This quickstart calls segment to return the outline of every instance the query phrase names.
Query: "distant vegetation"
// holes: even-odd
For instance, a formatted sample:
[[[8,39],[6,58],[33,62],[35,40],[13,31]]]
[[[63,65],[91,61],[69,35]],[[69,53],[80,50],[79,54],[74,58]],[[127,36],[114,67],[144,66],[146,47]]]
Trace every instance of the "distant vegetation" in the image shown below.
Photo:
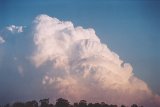
[[[68,100],[61,98],[60,98],[56,100],[56,104],[53,104],[49,102],[49,99],[43,99],[39,101],[39,104],[36,100],[24,102],[16,102],[12,104],[0,105],[0,107],[129,107],[129,106],[122,105],[120,106],[112,104],[106,104],[105,102],[97,103],[87,103],[87,101],[85,100],[81,100],[78,104],[78,102],[71,104],[70,103]],[[142,107],[144,106],[139,106],[136,104],[134,104],[130,106],[131,107]]]

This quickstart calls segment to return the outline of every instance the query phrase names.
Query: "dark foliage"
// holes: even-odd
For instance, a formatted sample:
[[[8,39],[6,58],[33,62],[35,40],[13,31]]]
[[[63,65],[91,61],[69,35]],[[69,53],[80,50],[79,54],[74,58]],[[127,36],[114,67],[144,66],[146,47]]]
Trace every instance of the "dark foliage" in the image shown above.
[[[58,100],[57,98],[56,105],[54,106],[59,107],[69,107],[70,105],[68,100],[61,98],[59,98]]]
[[[49,98],[47,99],[42,99],[38,102],[40,103],[39,105],[37,101],[33,100],[34,101],[28,101],[24,103],[25,102],[16,102],[11,105],[9,104],[4,105],[0,105],[0,107],[117,107],[119,106],[118,105],[110,104],[106,104],[105,102],[97,103],[87,103],[87,102],[86,100],[82,100],[78,103],[79,102],[75,102],[73,105],[71,104],[70,103],[68,100],[61,98],[60,98],[56,100],[56,104],[55,105],[49,102]],[[136,104],[132,104],[130,107],[142,107],[144,106],[139,106]],[[121,105],[121,106],[118,107],[129,107],[130,106]]]

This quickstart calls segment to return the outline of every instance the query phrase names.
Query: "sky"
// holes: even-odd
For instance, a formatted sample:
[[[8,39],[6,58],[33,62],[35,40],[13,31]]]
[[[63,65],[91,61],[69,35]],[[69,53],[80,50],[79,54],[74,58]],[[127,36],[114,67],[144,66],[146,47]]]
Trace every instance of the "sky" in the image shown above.
[[[160,41],[159,43],[160,37],[160,1],[158,0],[102,0],[59,0],[0,0],[0,84],[1,86],[0,93],[3,97],[3,102],[13,101],[13,99],[21,99],[25,94],[26,98],[24,99],[30,99],[31,90],[35,93],[35,98],[39,98],[40,94],[35,92],[35,87],[39,87],[41,89],[39,85],[35,84],[42,80],[43,71],[37,74],[37,72],[46,70],[50,68],[44,68],[38,69],[28,60],[32,54],[32,50],[35,48],[32,40],[31,40],[33,32],[30,32],[34,26],[32,26],[33,22],[37,16],[41,14],[45,14],[51,17],[55,17],[63,21],[71,21],[75,26],[83,26],[83,28],[93,28],[102,43],[106,44],[112,51],[118,54],[123,61],[131,64],[133,69],[134,75],[147,83],[151,90],[156,93],[160,95],[160,86],[159,82],[160,74]],[[22,88],[22,90],[27,89],[31,89],[25,91],[25,93],[22,91],[17,91]],[[46,93],[42,93],[42,95],[46,96]],[[38,75],[40,77],[37,80]]]

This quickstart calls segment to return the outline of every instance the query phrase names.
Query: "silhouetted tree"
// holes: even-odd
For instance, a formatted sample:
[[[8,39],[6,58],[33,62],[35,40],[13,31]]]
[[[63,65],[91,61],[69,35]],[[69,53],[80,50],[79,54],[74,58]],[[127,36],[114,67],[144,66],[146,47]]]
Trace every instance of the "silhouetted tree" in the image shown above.
[[[74,107],[79,107],[79,104],[78,103],[74,103],[73,106]]]
[[[101,107],[109,107],[109,105],[104,102],[101,102]]]
[[[65,99],[61,98],[59,98],[58,100],[57,98],[56,105],[54,106],[59,107],[69,107],[69,101]]]
[[[75,107],[73,105],[69,105],[69,107]]]
[[[49,104],[48,107],[56,107],[52,104]]]
[[[105,102],[101,102],[101,106],[104,106],[105,104]]]
[[[10,107],[10,104],[6,104],[6,105],[3,106],[5,107]]]
[[[47,99],[43,99],[39,101],[40,102],[40,106],[38,106],[38,102],[37,101],[33,100],[34,101],[28,101],[24,103],[22,102],[16,102],[11,105],[9,104],[4,105],[0,105],[0,107],[118,107],[117,105],[112,105],[114,104],[109,105],[104,102],[98,103],[89,103],[88,105],[86,100],[80,100],[80,101],[79,103],[75,103],[72,105],[70,105],[69,101],[65,99],[61,98],[60,98],[56,100],[56,104],[54,105],[49,103],[49,98]],[[133,104],[129,107],[144,107],[142,106],[138,106],[137,104]],[[127,107],[129,106],[122,105],[120,106],[119,107]]]
[[[21,102],[16,102],[11,106],[14,107],[25,107],[25,104]]]
[[[49,97],[48,99],[44,99],[40,100],[41,106],[39,107],[48,107],[49,103]]]
[[[132,107],[138,107],[138,105],[137,104],[133,104],[133,105],[130,106]]]
[[[33,101],[29,101],[25,103],[25,107],[38,107],[38,102],[34,100]]]
[[[89,102],[88,107],[94,107],[94,104],[90,103]]]
[[[81,100],[79,103],[79,107],[87,107],[87,101],[85,100]]]
[[[127,107],[125,105],[121,105],[121,107]]]
[[[94,107],[101,107],[101,104],[97,103],[96,104],[95,102]]]
[[[112,104],[108,107],[119,107],[116,105],[112,105]]]

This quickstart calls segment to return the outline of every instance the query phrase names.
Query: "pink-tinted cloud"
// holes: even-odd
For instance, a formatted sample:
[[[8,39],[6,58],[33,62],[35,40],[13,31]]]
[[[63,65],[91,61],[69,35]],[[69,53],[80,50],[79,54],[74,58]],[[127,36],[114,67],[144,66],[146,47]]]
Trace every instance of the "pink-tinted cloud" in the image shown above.
[[[37,67],[44,66],[48,63],[50,64],[52,68],[50,71],[46,71],[46,75],[44,75],[42,82],[45,87],[50,89],[57,90],[58,95],[68,98],[73,101],[82,99],[86,99],[88,101],[106,101],[110,103],[123,104],[129,105],[135,103],[142,105],[150,107],[152,106],[156,107],[160,106],[160,99],[159,95],[154,94],[145,82],[140,79],[136,77],[132,71],[132,67],[129,63],[124,63],[115,52],[113,52],[108,48],[106,44],[101,43],[100,39],[96,34],[94,30],[90,28],[89,29],[85,29],[81,27],[76,27],[69,21],[61,21],[55,18],[50,17],[46,15],[41,15],[36,18],[34,22],[35,26],[34,31],[34,41],[36,48],[32,57],[33,62]]]

